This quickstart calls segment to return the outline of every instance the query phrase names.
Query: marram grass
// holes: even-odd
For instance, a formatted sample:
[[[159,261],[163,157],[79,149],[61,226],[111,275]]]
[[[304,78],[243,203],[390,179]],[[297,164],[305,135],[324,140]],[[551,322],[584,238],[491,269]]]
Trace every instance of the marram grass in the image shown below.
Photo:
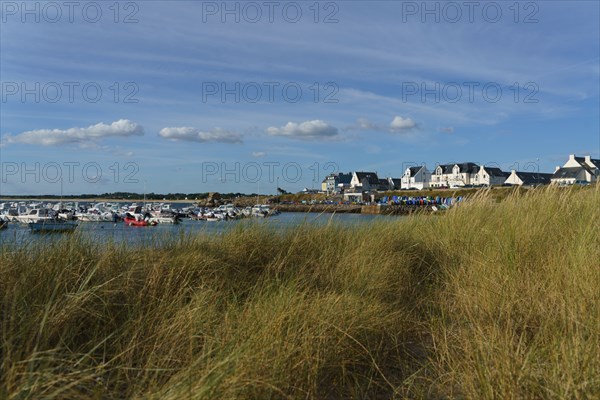
[[[440,216],[415,216],[353,227],[332,224],[320,227],[304,225],[281,232],[262,226],[239,227],[221,236],[175,237],[162,247],[133,248],[118,244],[96,245],[76,235],[52,244],[2,245],[0,255],[0,398],[21,399],[347,399],[351,398],[592,399],[600,397],[600,187],[582,190],[554,188],[517,192],[498,203],[486,192]]]

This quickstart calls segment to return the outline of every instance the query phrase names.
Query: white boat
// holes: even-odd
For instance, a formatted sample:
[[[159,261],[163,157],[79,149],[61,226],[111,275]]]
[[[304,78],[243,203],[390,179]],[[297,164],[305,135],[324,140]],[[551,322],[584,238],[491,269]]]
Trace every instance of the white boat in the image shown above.
[[[81,213],[76,215],[77,219],[82,222],[116,222],[116,215],[111,212],[97,213],[89,212],[87,213]]]
[[[74,213],[67,208],[66,205],[64,205],[62,201],[53,205],[51,204],[46,205],[46,208],[50,209],[56,212],[56,213],[59,218],[69,220],[74,219]]]
[[[208,222],[213,222],[220,221],[228,219],[227,214],[219,212],[209,211],[202,215],[202,219]]]
[[[269,206],[264,204],[262,205],[255,205],[251,210],[251,215],[252,217],[256,217],[263,218],[279,214],[279,211],[275,210],[271,210]]]
[[[16,219],[19,222],[24,223],[37,222],[41,220],[50,220],[55,219],[55,213],[51,210],[44,208],[35,208],[30,210],[25,214],[17,216]]]
[[[4,220],[11,222],[18,222],[18,219],[17,219],[20,214],[18,210],[18,208],[14,207],[12,208],[4,209],[1,215]]]
[[[78,224],[72,221],[68,221],[61,219],[53,219],[49,220],[40,220],[36,222],[29,222],[28,224],[33,234],[34,233],[44,233],[63,232],[67,233],[72,232],[77,228]]]
[[[143,206],[135,204],[134,202],[130,207],[128,207],[124,215],[128,214],[133,217],[139,220],[141,220],[147,218],[151,216],[149,212],[145,211],[144,212]]]
[[[179,221],[176,216],[162,216],[158,215],[160,216],[154,216],[149,218],[148,221],[151,222],[155,222],[159,224],[175,224],[179,223]]]

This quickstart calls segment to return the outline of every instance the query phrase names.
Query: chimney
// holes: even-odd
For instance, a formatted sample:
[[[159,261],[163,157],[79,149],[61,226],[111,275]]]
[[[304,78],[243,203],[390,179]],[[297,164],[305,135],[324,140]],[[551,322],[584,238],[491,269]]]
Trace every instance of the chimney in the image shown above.
[[[575,154],[570,154],[569,156],[569,160],[572,161],[576,160],[575,159]]]
[[[591,167],[595,167],[593,163],[592,165],[591,158],[591,157],[592,156],[589,155],[585,156],[585,162]]]
[[[556,166],[555,169],[554,173],[555,172],[556,174],[556,170],[557,172],[560,168],[560,166]]]

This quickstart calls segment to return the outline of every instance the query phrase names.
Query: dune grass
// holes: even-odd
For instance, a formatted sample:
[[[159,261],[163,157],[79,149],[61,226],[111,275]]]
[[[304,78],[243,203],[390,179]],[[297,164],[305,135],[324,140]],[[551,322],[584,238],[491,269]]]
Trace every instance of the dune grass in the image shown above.
[[[63,399],[67,398],[230,399],[464,398],[481,399],[561,398],[592,399],[600,394],[600,187],[583,190],[553,188],[516,192],[498,204],[486,191],[442,216],[415,216],[351,227],[333,224],[325,226],[302,225],[282,232],[268,228],[267,224],[240,226],[220,236],[175,237],[162,247],[131,248],[117,243],[99,245],[76,235],[53,244],[2,245],[0,257],[0,398],[29,399]]]

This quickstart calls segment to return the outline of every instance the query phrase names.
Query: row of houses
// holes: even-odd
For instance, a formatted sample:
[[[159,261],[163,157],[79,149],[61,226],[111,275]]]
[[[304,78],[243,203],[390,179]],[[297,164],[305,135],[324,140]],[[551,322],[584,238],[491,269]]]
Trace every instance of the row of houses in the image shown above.
[[[350,173],[336,173],[328,175],[322,183],[322,191],[331,194],[351,192],[380,191],[407,189],[448,188],[471,187],[502,185],[521,185],[534,186],[554,183],[562,185],[568,185],[578,183],[594,183],[600,179],[600,160],[589,157],[577,157],[573,153],[562,167],[557,166],[554,173],[528,172],[514,170],[506,172],[497,167],[481,165],[471,162],[437,165],[433,171],[429,171],[425,165],[410,167],[406,168],[401,178],[379,178],[376,172],[355,171]]]

